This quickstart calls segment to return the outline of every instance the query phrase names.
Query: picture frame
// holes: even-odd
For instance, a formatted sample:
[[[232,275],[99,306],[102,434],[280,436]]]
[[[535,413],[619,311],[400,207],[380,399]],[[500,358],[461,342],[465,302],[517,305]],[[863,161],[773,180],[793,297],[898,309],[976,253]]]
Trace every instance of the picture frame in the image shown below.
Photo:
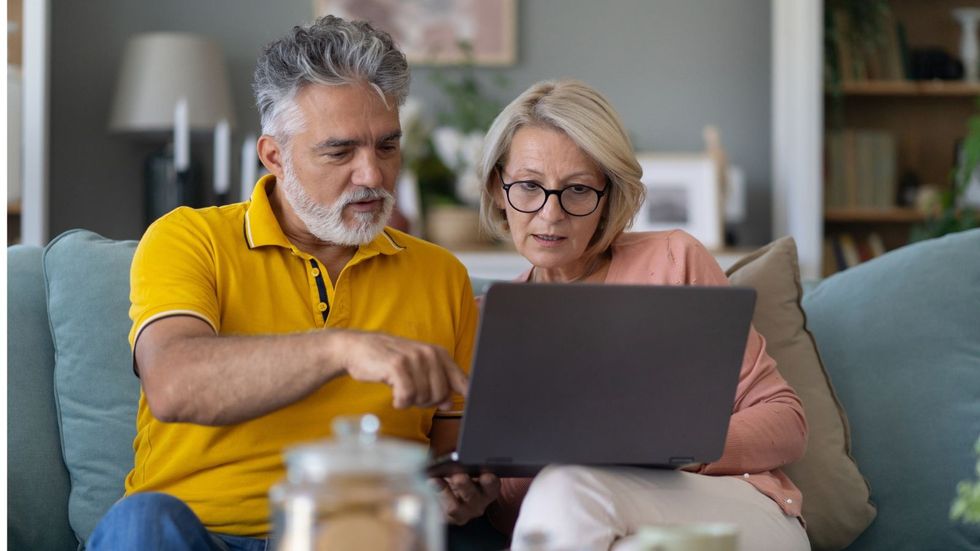
[[[366,20],[376,27],[389,33],[412,65],[451,65],[465,63],[467,59],[459,43],[464,42],[472,49],[472,64],[489,66],[508,66],[516,62],[516,0],[313,0],[315,18],[330,14],[349,20]]]
[[[646,187],[647,194],[646,200],[636,216],[632,227],[633,231],[660,231],[678,229],[684,230],[700,241],[707,249],[717,250],[723,248],[724,242],[722,205],[723,201],[717,161],[708,154],[693,154],[689,155],[644,153],[636,156],[643,170],[641,181]]]

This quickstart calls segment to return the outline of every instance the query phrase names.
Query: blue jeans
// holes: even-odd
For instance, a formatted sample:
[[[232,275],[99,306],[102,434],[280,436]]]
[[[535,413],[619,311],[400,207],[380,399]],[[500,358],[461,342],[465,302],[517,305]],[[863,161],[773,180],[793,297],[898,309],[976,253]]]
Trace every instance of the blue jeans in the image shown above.
[[[267,540],[218,534],[207,531],[201,522],[187,505],[175,497],[161,493],[141,493],[129,496],[114,504],[98,524],[89,539],[86,548],[91,551],[132,549],[137,550],[240,551],[266,551]]]

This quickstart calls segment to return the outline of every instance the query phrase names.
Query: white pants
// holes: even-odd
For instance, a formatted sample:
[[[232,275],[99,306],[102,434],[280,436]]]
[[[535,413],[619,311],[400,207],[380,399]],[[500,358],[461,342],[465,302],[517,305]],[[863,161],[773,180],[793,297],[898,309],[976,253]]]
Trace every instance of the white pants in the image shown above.
[[[740,551],[773,550],[800,551],[811,549],[805,531],[796,518],[785,515],[775,502],[739,478],[709,476],[679,471],[618,467],[548,466],[535,478],[522,505],[513,538],[513,550],[526,549],[543,534],[546,549],[577,550],[608,550],[619,540],[634,533],[642,526],[694,522],[723,522],[738,525],[738,547]]]

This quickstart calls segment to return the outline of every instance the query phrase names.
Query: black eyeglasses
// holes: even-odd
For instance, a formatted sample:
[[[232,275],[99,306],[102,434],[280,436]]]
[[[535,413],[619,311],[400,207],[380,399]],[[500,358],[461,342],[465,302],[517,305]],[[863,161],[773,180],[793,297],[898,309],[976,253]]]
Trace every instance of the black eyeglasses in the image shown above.
[[[542,209],[551,195],[556,195],[563,211],[572,216],[586,216],[594,212],[606,190],[600,190],[581,184],[574,184],[559,190],[548,190],[536,182],[528,181],[516,181],[508,184],[503,181],[502,169],[498,167],[497,172],[509,204],[516,210],[523,213],[533,213]]]

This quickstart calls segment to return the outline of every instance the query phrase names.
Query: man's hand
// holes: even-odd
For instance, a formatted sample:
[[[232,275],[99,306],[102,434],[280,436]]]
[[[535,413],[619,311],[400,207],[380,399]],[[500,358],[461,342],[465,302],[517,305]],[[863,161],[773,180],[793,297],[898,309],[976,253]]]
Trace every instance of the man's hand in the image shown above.
[[[343,331],[337,350],[344,368],[353,379],[364,382],[383,382],[393,389],[393,406],[400,409],[413,406],[424,407],[438,406],[448,408],[452,391],[464,395],[467,391],[467,377],[455,364],[445,349],[437,346],[379,333],[352,331]]]
[[[500,481],[496,476],[490,473],[484,473],[475,479],[466,474],[459,473],[446,478],[431,478],[430,483],[436,488],[447,519],[451,523],[457,525],[464,525],[469,521],[483,514],[487,507],[497,499],[500,489]]]

